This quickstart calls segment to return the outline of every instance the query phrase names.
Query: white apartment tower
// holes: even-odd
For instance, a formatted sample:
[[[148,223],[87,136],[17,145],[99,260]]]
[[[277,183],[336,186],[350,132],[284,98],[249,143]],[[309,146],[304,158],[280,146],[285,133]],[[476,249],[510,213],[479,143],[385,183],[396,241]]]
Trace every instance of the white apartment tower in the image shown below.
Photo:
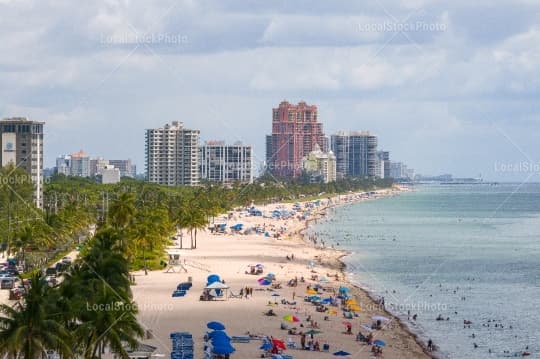
[[[193,186],[199,184],[199,146],[198,148],[200,131],[196,130],[185,129],[182,122],[173,121],[171,124],[167,124],[161,128],[146,130],[145,147],[146,177],[148,182],[172,186],[181,185]]]
[[[231,184],[236,182],[243,183],[252,183],[253,179],[252,168],[252,147],[248,145],[244,145],[240,143],[236,143],[232,145],[227,145],[222,141],[207,141],[204,145],[200,147],[200,174],[202,179],[225,184]]]
[[[30,176],[35,187],[34,198],[36,206],[41,208],[43,203],[43,130],[44,122],[31,121],[27,118],[23,117],[14,117],[0,120],[0,143],[1,147],[0,158],[2,167],[6,166],[11,163],[17,167],[25,170]]]

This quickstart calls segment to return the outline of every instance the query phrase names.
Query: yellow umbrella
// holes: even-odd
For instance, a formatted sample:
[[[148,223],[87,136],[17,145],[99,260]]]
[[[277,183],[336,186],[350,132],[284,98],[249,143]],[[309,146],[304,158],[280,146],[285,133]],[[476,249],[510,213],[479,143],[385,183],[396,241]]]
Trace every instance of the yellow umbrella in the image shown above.
[[[360,311],[362,310],[360,306],[356,305],[351,305],[350,307],[349,305],[349,310],[356,312]]]
[[[327,312],[327,314],[333,315],[337,315],[337,311],[332,309],[328,309]]]
[[[317,291],[313,290],[314,289],[310,289],[306,291],[306,294],[310,294],[315,295],[313,294],[318,294]]]
[[[354,300],[347,300],[346,303],[348,305],[358,305],[358,303]]]

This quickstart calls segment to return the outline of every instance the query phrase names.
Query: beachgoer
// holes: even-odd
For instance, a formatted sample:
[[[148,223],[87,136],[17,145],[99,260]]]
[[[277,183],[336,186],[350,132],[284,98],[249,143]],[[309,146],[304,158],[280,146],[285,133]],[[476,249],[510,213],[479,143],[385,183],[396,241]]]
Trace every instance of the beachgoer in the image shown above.
[[[427,347],[430,352],[433,351],[433,342],[431,338],[430,340],[429,338]]]

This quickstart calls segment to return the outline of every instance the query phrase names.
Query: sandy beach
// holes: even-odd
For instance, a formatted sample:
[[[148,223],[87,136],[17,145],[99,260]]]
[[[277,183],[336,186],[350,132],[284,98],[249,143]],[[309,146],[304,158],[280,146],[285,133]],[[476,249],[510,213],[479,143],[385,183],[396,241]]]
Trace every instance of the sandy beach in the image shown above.
[[[347,253],[321,246],[303,238],[302,233],[310,221],[322,216],[329,206],[367,199],[365,195],[353,194],[320,201],[318,206],[312,201],[306,210],[305,203],[299,203],[303,210],[296,213],[309,213],[308,218],[267,218],[276,209],[289,212],[293,210],[293,204],[274,204],[256,207],[266,216],[251,216],[245,211],[236,211],[226,217],[215,219],[216,223],[226,222],[228,227],[241,222],[244,229],[258,227],[262,233],[236,234],[215,234],[208,231],[199,231],[196,250],[171,248],[171,252],[180,253],[180,262],[188,272],[175,265],[176,272],[154,271],[145,276],[143,272],[134,273],[136,283],[133,287],[134,298],[138,306],[140,321],[153,337],[143,342],[157,347],[156,356],[170,357],[171,347],[170,332],[180,331],[192,333],[195,344],[195,357],[203,358],[204,336],[207,331],[206,322],[217,321],[224,323],[228,336],[268,336],[295,343],[300,347],[301,336],[287,331],[295,326],[297,334],[312,329],[311,324],[315,324],[318,334],[314,334],[313,341],[318,341],[321,349],[326,342],[330,347],[328,352],[293,349],[287,349],[284,353],[296,358],[330,357],[334,351],[345,350],[356,358],[372,358],[371,346],[356,341],[356,334],[360,331],[367,336],[370,332],[360,326],[371,326],[373,316],[381,315],[391,320],[382,322],[382,329],[373,331],[374,339],[382,340],[385,344],[381,358],[429,358],[413,336],[406,330],[378,304],[368,297],[366,293],[348,283],[342,271],[343,265],[338,259]],[[345,318],[341,306],[327,306],[330,311],[318,312],[316,305],[305,301],[307,287],[322,286],[318,294],[324,298],[336,295],[339,287],[344,286],[351,288],[350,294],[362,309],[351,319]],[[218,274],[230,288],[229,293],[221,298],[209,301],[200,300],[210,274]],[[261,340],[254,339],[247,343],[232,343],[237,351],[230,357],[243,358],[261,358]],[[184,297],[171,297],[177,284],[192,280],[192,286]],[[247,274],[251,265],[260,264],[264,265],[264,273],[260,275]],[[276,279],[269,285],[260,285],[258,279],[272,272]],[[230,293],[237,295],[245,287],[253,288],[253,296],[230,297]],[[373,198],[397,194],[397,190],[383,190],[369,198]],[[287,322],[282,318],[286,315],[295,315],[300,322]],[[288,286],[288,281],[298,278],[298,286]],[[184,233],[183,245],[189,244],[189,235]],[[277,316],[267,316],[263,314],[271,309]],[[351,326],[351,334],[346,334],[348,321]],[[282,288],[272,289],[279,284]],[[283,323],[288,329],[281,329]],[[274,238],[278,232],[280,238]]]

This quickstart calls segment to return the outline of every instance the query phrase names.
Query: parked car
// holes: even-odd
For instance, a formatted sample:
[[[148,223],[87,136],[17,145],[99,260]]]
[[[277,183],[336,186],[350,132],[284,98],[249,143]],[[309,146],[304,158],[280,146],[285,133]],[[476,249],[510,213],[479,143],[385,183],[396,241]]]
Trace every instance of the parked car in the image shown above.
[[[46,269],[45,274],[48,276],[53,275],[57,275],[57,271],[56,267],[50,267]]]
[[[13,278],[2,278],[0,281],[0,289],[13,289],[15,285],[15,279]]]

